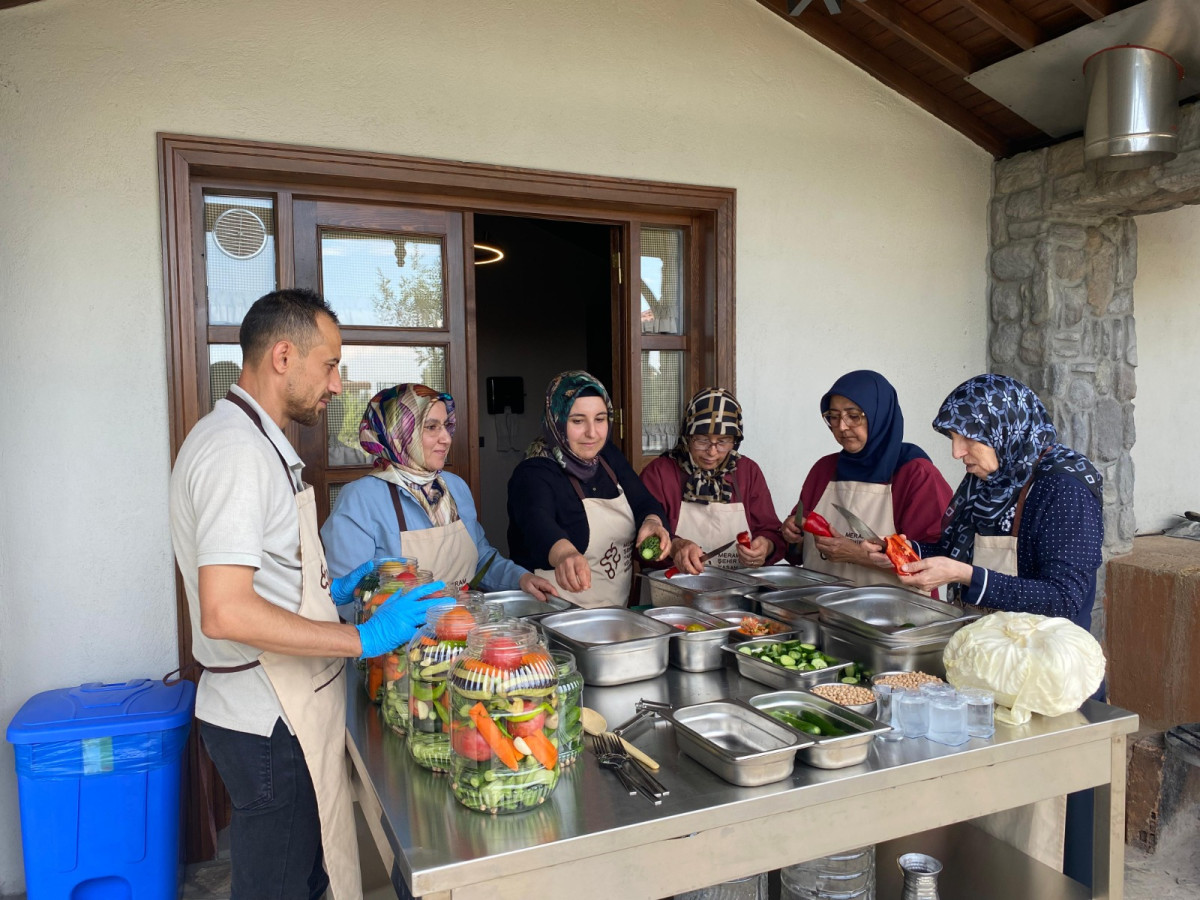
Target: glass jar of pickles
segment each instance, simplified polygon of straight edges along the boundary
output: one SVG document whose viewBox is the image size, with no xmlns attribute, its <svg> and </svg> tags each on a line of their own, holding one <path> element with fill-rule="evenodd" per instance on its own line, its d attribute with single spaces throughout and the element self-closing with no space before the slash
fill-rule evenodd
<svg viewBox="0 0 1200 900">
<path fill-rule="evenodd" d="M 468 633 L 487 619 L 491 609 L 484 604 L 468 605 L 443 601 L 427 609 L 426 622 L 409 643 L 406 656 L 408 660 L 406 705 L 409 753 L 418 764 L 434 771 L 448 771 L 450 764 L 450 736 L 451 702 L 448 680 L 453 661 L 467 648 Z M 393 707 L 384 705 L 384 720 L 392 725 Z"/>
<path fill-rule="evenodd" d="M 397 648 L 391 653 L 379 658 L 382 669 L 382 681 L 378 696 L 383 722 L 399 735 L 406 734 L 409 721 L 409 686 L 408 675 L 412 641 L 407 646 L 403 645 Z M 428 570 L 419 570 L 414 580 L 405 583 L 414 586 L 431 583 L 433 577 Z M 445 598 L 449 595 L 444 589 L 426 596 L 422 602 Z M 420 636 L 419 629 L 413 640 Z M 412 589 L 406 586 L 404 590 Z"/>
<path fill-rule="evenodd" d="M 518 812 L 540 805 L 556 786 L 560 768 L 557 730 L 546 723 L 556 710 L 558 684 L 557 667 L 532 624 L 510 619 L 478 626 L 468 634 L 466 650 L 455 660 L 450 679 L 451 711 L 450 725 L 452 790 L 456 798 L 469 808 L 494 814 Z"/>
<path fill-rule="evenodd" d="M 571 765 L 583 750 L 582 703 L 583 679 L 578 670 L 574 655 L 567 651 L 555 650 L 550 652 L 557 671 L 558 684 L 556 692 L 552 699 L 553 713 L 547 716 L 546 724 L 548 729 L 554 729 L 557 739 L 559 767 Z"/>
<path fill-rule="evenodd" d="M 432 574 L 425 570 L 418 570 L 415 558 L 389 558 L 380 561 L 383 565 L 378 567 L 378 574 L 372 582 L 368 582 L 376 572 L 368 573 L 360 583 L 361 588 L 366 581 L 368 585 L 362 589 L 356 618 L 359 624 L 369 620 L 374 611 L 396 592 L 403 593 L 432 581 Z M 382 703 L 385 684 L 401 680 L 406 667 L 401 646 L 390 653 L 358 662 L 364 671 L 367 694 L 373 702 Z"/>
</svg>

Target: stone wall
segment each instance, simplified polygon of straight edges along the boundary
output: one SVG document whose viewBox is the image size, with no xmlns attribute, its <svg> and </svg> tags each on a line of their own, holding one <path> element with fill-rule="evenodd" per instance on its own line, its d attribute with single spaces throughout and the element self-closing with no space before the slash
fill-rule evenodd
<svg viewBox="0 0 1200 900">
<path fill-rule="evenodd" d="M 1134 472 L 1130 452 L 1136 436 L 1133 400 L 1136 394 L 1137 350 L 1133 290 L 1137 257 L 1137 231 L 1134 216 L 1200 202 L 1200 103 L 1181 109 L 1180 154 L 1170 163 L 1141 170 L 1099 174 L 1084 167 L 1082 138 L 997 162 L 990 211 L 989 300 L 989 369 L 1024 381 L 1037 391 L 1057 425 L 1061 441 L 1087 455 L 1104 474 L 1105 557 L 1130 552 L 1135 528 L 1133 501 Z M 1103 633 L 1103 610 L 1096 608 L 1097 630 Z"/>
</svg>

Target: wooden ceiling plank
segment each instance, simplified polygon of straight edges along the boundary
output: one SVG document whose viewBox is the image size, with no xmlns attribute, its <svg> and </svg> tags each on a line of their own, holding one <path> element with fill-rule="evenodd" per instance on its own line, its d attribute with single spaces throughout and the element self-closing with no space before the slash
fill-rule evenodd
<svg viewBox="0 0 1200 900">
<path fill-rule="evenodd" d="M 910 12 L 894 0 L 857 0 L 861 10 L 875 21 L 915 48 L 924 53 L 959 76 L 965 77 L 976 70 L 975 60 L 964 50 L 918 16 Z"/>
<path fill-rule="evenodd" d="M 958 0 L 962 6 L 972 12 L 1010 41 L 1026 51 L 1044 42 L 1048 38 L 1039 25 L 1014 8 L 1003 0 Z"/>
<path fill-rule="evenodd" d="M 1094 19 L 1102 19 L 1106 16 L 1110 16 L 1117 11 L 1117 6 L 1115 0 L 1069 0 Z"/>
<path fill-rule="evenodd" d="M 834 52 L 838 54 L 969 138 L 997 157 L 1008 155 L 1008 140 L 1004 133 L 980 119 L 885 56 L 864 43 L 834 22 L 832 17 L 824 15 L 790 17 L 787 10 L 788 0 L 759 0 L 759 3 Z"/>
</svg>

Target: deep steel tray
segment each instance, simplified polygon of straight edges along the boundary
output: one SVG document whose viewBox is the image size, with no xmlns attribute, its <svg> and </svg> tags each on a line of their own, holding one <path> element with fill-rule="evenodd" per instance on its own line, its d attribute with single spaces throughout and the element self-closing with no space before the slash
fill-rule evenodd
<svg viewBox="0 0 1200 900">
<path fill-rule="evenodd" d="M 682 751 L 728 782 L 741 786 L 756 786 L 781 780 L 791 775 L 797 750 L 812 745 L 812 739 L 789 728 L 743 703 L 732 700 L 718 700 L 661 712 L 675 727 L 677 743 Z"/>
<path fill-rule="evenodd" d="M 979 612 L 964 609 L 896 587 L 882 585 L 877 586 L 849 588 L 840 595 L 822 598 L 818 613 L 821 622 L 864 635 L 873 640 L 895 645 L 923 642 L 941 636 L 949 637 L 963 625 L 979 618 Z"/>
<path fill-rule="evenodd" d="M 814 743 L 800 752 L 801 761 L 818 768 L 835 769 L 859 764 L 866 760 L 875 736 L 891 730 L 890 726 L 806 691 L 778 691 L 759 695 L 749 699 L 749 705 L 769 716 L 770 710 L 784 710 L 795 713 L 807 710 L 828 718 L 854 733 L 839 736 L 813 735 L 793 729 L 780 721 L 781 726 L 809 738 Z"/>
<path fill-rule="evenodd" d="M 687 606 L 711 613 L 731 609 L 743 609 L 746 594 L 754 592 L 759 586 L 751 580 L 715 567 L 707 567 L 700 575 L 678 574 L 669 579 L 665 577 L 665 570 L 641 574 L 649 584 L 650 604 L 656 607 Z"/>
<path fill-rule="evenodd" d="M 741 651 L 742 649 L 781 643 L 782 636 L 771 638 L 762 638 L 751 641 L 745 641 L 733 646 L 727 645 L 723 651 L 734 655 L 739 673 L 745 677 L 782 689 L 803 689 L 817 684 L 835 681 L 851 661 L 847 660 L 822 669 L 800 672 L 750 655 Z M 796 639 L 788 636 L 788 640 Z"/>
<path fill-rule="evenodd" d="M 598 686 L 614 685 L 647 679 L 662 674 L 667 666 L 670 639 L 676 630 L 671 626 L 622 607 L 594 609 L 582 609 L 550 614 L 539 619 L 539 624 L 548 638 L 551 648 L 568 650 L 575 655 L 577 665 L 585 683 Z"/>
<path fill-rule="evenodd" d="M 643 611 L 644 615 L 672 626 L 676 633 L 672 636 L 669 651 L 669 663 L 687 672 L 703 672 L 719 668 L 725 663 L 721 649 L 728 641 L 730 634 L 737 630 L 737 626 L 721 618 L 687 607 L 661 607 Z M 703 631 L 686 631 L 687 625 L 698 624 L 704 627 Z"/>
<path fill-rule="evenodd" d="M 559 597 L 551 596 L 545 601 L 540 601 L 531 594 L 518 590 L 485 593 L 483 598 L 486 603 L 498 605 L 501 609 L 503 618 L 521 618 L 534 615 L 541 615 L 568 610 L 574 608 L 569 602 Z"/>
</svg>

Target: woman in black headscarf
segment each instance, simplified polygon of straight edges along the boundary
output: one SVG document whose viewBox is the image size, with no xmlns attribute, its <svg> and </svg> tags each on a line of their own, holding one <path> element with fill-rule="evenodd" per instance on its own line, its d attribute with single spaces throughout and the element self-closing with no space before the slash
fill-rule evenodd
<svg viewBox="0 0 1200 900">
<path fill-rule="evenodd" d="M 941 530 L 941 517 L 952 493 L 948 484 L 920 446 L 903 442 L 903 417 L 894 387 L 878 372 L 858 369 L 839 378 L 820 400 L 821 415 L 842 451 L 819 459 L 806 477 L 797 506 L 783 524 L 783 536 L 791 543 L 804 542 L 798 559 L 793 553 L 793 560 L 860 584 L 898 583 L 885 556 L 871 555 L 870 545 L 863 546 L 861 536 L 834 507 L 836 503 L 853 513 L 880 536 L 899 533 L 921 540 L 936 540 Z M 801 532 L 793 518 L 798 510 L 819 513 L 831 524 L 835 537 L 819 537 Z"/>
</svg>

